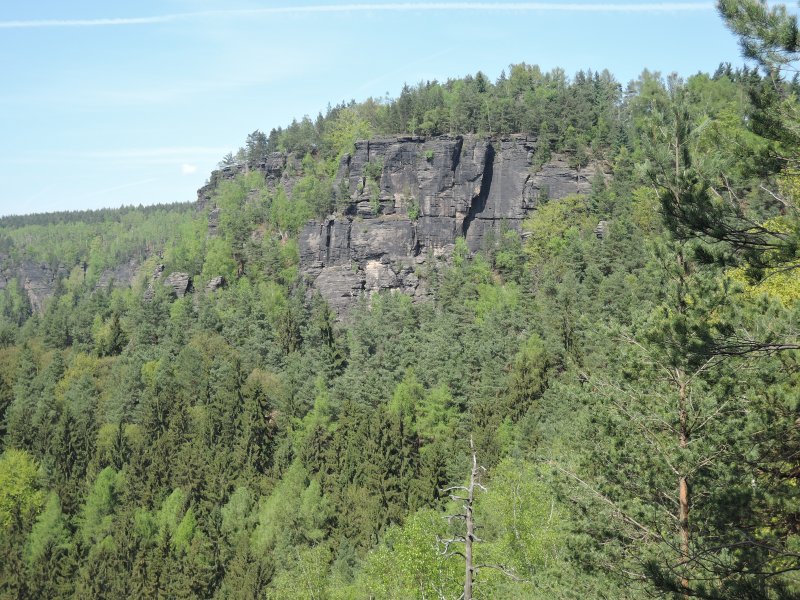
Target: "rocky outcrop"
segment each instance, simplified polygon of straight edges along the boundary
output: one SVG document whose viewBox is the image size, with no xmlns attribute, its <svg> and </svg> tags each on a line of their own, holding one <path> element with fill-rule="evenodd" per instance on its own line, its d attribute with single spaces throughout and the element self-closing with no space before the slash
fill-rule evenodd
<svg viewBox="0 0 800 600">
<path fill-rule="evenodd" d="M 217 206 L 209 212 L 208 217 L 208 224 L 207 233 L 208 237 L 216 237 L 218 233 L 218 230 L 220 218 L 220 210 Z"/>
<path fill-rule="evenodd" d="M 262 161 L 247 165 L 238 163 L 226 166 L 212 172 L 206 184 L 198 190 L 196 207 L 199 212 L 209 208 L 216 209 L 214 202 L 214 194 L 221 182 L 234 179 L 239 175 L 252 171 L 257 171 L 263 175 L 269 189 L 274 190 L 281 184 L 289 195 L 302 170 L 301 159 L 293 155 L 280 152 L 275 152 L 267 155 Z M 218 226 L 219 212 L 218 209 L 213 215 L 209 215 L 209 228 L 214 227 Z"/>
<path fill-rule="evenodd" d="M 225 286 L 225 278 L 222 276 L 217 276 L 208 281 L 205 287 L 205 292 L 212 293 Z"/>
<path fill-rule="evenodd" d="M 56 266 L 43 262 L 33 260 L 23 255 L 14 259 L 8 255 L 0 255 L 0 290 L 6 288 L 14 279 L 25 293 L 33 313 L 42 313 L 48 300 L 54 296 L 59 280 L 69 277 L 72 267 L 62 264 Z M 95 285 L 95 290 L 107 289 L 113 286 L 125 287 L 133 284 L 140 265 L 134 259 L 126 263 L 104 270 L 100 275 Z M 77 266 L 83 268 L 84 278 L 87 274 L 87 265 L 80 262 Z"/>
<path fill-rule="evenodd" d="M 172 290 L 173 295 L 178 298 L 183 298 L 191 289 L 191 279 L 188 273 L 180 272 L 173 272 L 166 277 L 164 281 L 164 285 Z"/>
<path fill-rule="evenodd" d="M 226 166 L 212 172 L 206 184 L 198 190 L 197 195 L 198 196 L 196 206 L 199 212 L 210 206 L 213 208 L 213 196 L 220 184 L 224 181 L 233 179 L 246 171 L 244 165 L 235 164 Z"/>
<path fill-rule="evenodd" d="M 47 300 L 53 296 L 58 280 L 68 275 L 69 271 L 63 264 L 54 268 L 46 263 L 39 262 L 26 258 L 16 261 L 5 255 L 0 255 L 0 289 L 5 288 L 12 279 L 16 279 L 19 284 L 25 292 L 33 312 L 41 313 Z"/>
<path fill-rule="evenodd" d="M 192 291 L 192 281 L 189 273 L 178 272 L 174 272 L 163 278 L 165 268 L 163 264 L 159 264 L 155 268 L 149 284 L 144 293 L 144 299 L 149 302 L 155 297 L 155 285 L 159 283 L 170 290 L 170 294 L 174 297 L 181 298 Z"/>
<path fill-rule="evenodd" d="M 339 213 L 307 224 L 299 234 L 301 271 L 306 281 L 316 288 L 340 315 L 361 296 L 387 290 L 398 291 L 420 299 L 427 296 L 424 274 L 450 259 L 457 238 L 463 236 L 471 252 L 485 246 L 488 237 L 506 228 L 520 230 L 523 220 L 543 202 L 590 191 L 596 168 L 573 169 L 565 156 L 554 155 L 548 163 L 537 167 L 533 162 L 538 148 L 536 138 L 519 135 L 499 139 L 469 135 L 436 137 L 404 136 L 385 137 L 357 142 L 352 152 L 341 159 L 334 183 Z M 304 175 L 300 157 L 276 151 L 256 164 L 227 166 L 212 173 L 207 184 L 198 190 L 197 209 L 208 214 L 208 237 L 218 236 L 222 210 L 214 204 L 214 195 L 219 185 L 244 173 L 258 172 L 272 191 L 282 186 L 290 196 L 296 182 Z M 55 267 L 25 258 L 13 260 L 0 254 L 0 290 L 16 279 L 27 295 L 34 312 L 41 312 L 47 299 L 54 294 L 58 280 L 67 276 L 74 265 Z M 173 296 L 180 298 L 193 290 L 190 274 L 177 272 L 166 275 L 161 264 L 151 278 L 144 297 L 152 299 L 157 281 L 168 288 Z M 96 289 L 133 285 L 141 264 L 134 261 L 105 270 L 96 282 Z M 215 278 L 204 287 L 210 294 L 226 284 L 223 278 Z M 601 238 L 608 236 L 608 224 L 600 222 L 594 233 Z M 259 244 L 266 231 L 259 229 L 253 232 L 252 241 Z M 259 202 L 262 196 L 254 191 L 248 202 Z"/>
<path fill-rule="evenodd" d="M 111 268 L 104 270 L 99 279 L 95 287 L 96 290 L 107 289 L 112 286 L 123 287 L 131 286 L 134 282 L 140 266 L 136 261 L 132 260 L 130 262 Z"/>
<path fill-rule="evenodd" d="M 342 157 L 334 187 L 346 192 L 343 214 L 308 223 L 299 236 L 302 269 L 308 279 L 337 312 L 344 313 L 358 296 L 385 290 L 397 290 L 419 297 L 426 295 L 417 271 L 449 257 L 457 237 L 463 236 L 471 252 L 480 249 L 488 236 L 505 228 L 520 230 L 522 222 L 541 202 L 590 191 L 595 169 L 591 167 L 578 171 L 570 167 L 566 157 L 558 155 L 539 169 L 533 166 L 536 140 L 523 136 L 492 140 L 476 136 L 444 136 L 430 139 L 413 135 L 358 142 L 352 155 Z"/>
<path fill-rule="evenodd" d="M 353 152 L 341 158 L 334 185 L 341 214 L 309 222 L 299 234 L 302 273 L 339 314 L 347 310 L 359 296 L 385 290 L 397 290 L 420 298 L 427 295 L 419 271 L 435 268 L 436 262 L 450 258 L 457 237 L 463 236 L 471 252 L 482 248 L 488 237 L 506 228 L 520 231 L 523 220 L 542 202 L 590 191 L 596 166 L 575 170 L 564 155 L 553 155 L 549 162 L 537 167 L 534 162 L 538 140 L 521 134 L 499 139 L 471 135 L 428 138 L 419 136 L 394 136 L 356 142 Z M 290 154 L 270 153 L 260 164 L 228 166 L 212 174 L 208 184 L 198 191 L 198 210 L 209 210 L 209 236 L 216 235 L 220 217 L 219 208 L 213 204 L 213 192 L 220 182 L 252 169 L 261 172 L 270 190 L 282 185 L 289 194 L 302 172 L 301 160 Z"/>
<path fill-rule="evenodd" d="M 62 264 L 54 269 L 43 263 L 36 263 L 29 261 L 23 261 L 18 268 L 17 277 L 26 293 L 32 310 L 38 313 L 42 312 L 46 301 L 54 294 L 57 281 L 68 275 L 68 270 Z"/>
</svg>

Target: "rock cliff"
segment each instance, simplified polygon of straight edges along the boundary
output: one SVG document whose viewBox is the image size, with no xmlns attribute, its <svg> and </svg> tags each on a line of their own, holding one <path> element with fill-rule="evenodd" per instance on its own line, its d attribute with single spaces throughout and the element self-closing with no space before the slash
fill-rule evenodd
<svg viewBox="0 0 800 600">
<path fill-rule="evenodd" d="M 34 314 L 43 312 L 45 304 L 54 294 L 59 280 L 69 276 L 72 265 L 61 264 L 54 266 L 24 257 L 15 261 L 9 256 L 0 254 L 0 290 L 6 287 L 12 279 L 16 279 L 27 297 Z M 103 270 L 98 279 L 94 289 L 106 289 L 111 286 L 117 286 L 124 287 L 132 285 L 136 278 L 140 264 L 134 260 Z"/>
<path fill-rule="evenodd" d="M 4 288 L 12 279 L 16 279 L 26 294 L 31 307 L 34 312 L 41 312 L 45 301 L 52 296 L 58 280 L 68 275 L 68 269 L 62 265 L 54 268 L 47 264 L 38 262 L 28 259 L 24 259 L 18 262 L 12 261 L 8 256 L 0 255 L 0 289 Z"/>
<path fill-rule="evenodd" d="M 498 139 L 471 135 L 428 138 L 416 136 L 394 136 L 357 142 L 352 153 L 341 158 L 334 184 L 337 195 L 337 214 L 306 224 L 299 236 L 301 271 L 306 281 L 323 296 L 337 313 L 344 314 L 360 296 L 384 290 L 397 290 L 419 299 L 428 295 L 422 275 L 450 258 L 457 238 L 463 236 L 471 252 L 480 249 L 489 235 L 505 228 L 520 230 L 523 219 L 543 201 L 590 191 L 596 167 L 574 170 L 565 156 L 555 155 L 544 165 L 535 165 L 537 140 L 521 135 Z M 33 310 L 39 313 L 55 289 L 57 281 L 70 273 L 68 265 L 51 266 L 24 259 L 17 262 L 0 254 L 0 290 L 14 277 L 26 292 Z M 289 195 L 302 174 L 301 159 L 290 154 L 273 153 L 249 169 L 261 172 L 271 190 L 282 186 Z M 215 236 L 219 227 L 220 209 L 213 205 L 214 192 L 222 180 L 232 179 L 246 170 L 235 164 L 213 172 L 207 184 L 198 191 L 197 210 L 208 210 L 208 236 Z M 133 261 L 102 272 L 96 287 L 133 284 L 142 264 Z M 191 277 L 185 273 L 163 274 L 159 272 L 152 277 L 146 296 L 153 295 L 157 278 L 178 298 L 192 291 Z M 206 291 L 212 292 L 226 283 L 221 279 L 210 282 Z M 605 236 L 605 228 L 602 222 L 595 234 Z"/>
<path fill-rule="evenodd" d="M 570 167 L 564 156 L 556 155 L 539 169 L 534 166 L 535 140 L 520 135 L 496 140 L 475 136 L 447 136 L 432 138 L 402 136 L 357 142 L 353 154 L 342 157 L 334 186 L 340 191 L 341 214 L 307 224 L 300 234 L 301 269 L 312 284 L 338 313 L 346 311 L 360 295 L 393 288 L 415 296 L 425 296 L 424 284 L 417 274 L 420 268 L 450 255 L 457 237 L 463 236 L 471 251 L 479 250 L 487 235 L 504 227 L 520 230 L 522 221 L 541 202 L 590 191 L 595 168 L 591 166 L 579 171 Z"/>
</svg>

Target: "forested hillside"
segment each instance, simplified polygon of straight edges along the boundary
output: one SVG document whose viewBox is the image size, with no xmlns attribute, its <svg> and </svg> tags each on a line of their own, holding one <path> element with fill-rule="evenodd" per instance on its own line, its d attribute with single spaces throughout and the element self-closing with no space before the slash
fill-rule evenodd
<svg viewBox="0 0 800 600">
<path fill-rule="evenodd" d="M 721 12 L 757 65 L 682 78 L 646 72 L 624 88 L 607 71 L 573 76 L 519 63 L 493 83 L 482 75 L 405 87 L 397 99 L 345 104 L 265 135 L 256 130 L 238 153 L 225 157 L 202 204 L 0 219 L 0 254 L 4 265 L 0 309 L 0 598 L 282 598 L 349 599 L 464 598 L 465 570 L 471 573 L 473 598 L 800 598 L 800 223 L 797 210 L 800 194 L 797 84 L 786 74 L 799 50 L 793 17 L 750 2 L 724 1 Z M 393 291 L 361 295 L 348 313 L 337 315 L 302 273 L 298 234 L 309 219 L 333 214 L 359 224 L 335 178 L 339 164 L 359 140 L 387 134 L 505 136 L 521 133 L 536 141 L 531 177 L 557 153 L 575 170 L 597 165 L 589 192 L 539 200 L 521 225 L 483 238 L 476 252 L 460 237 L 432 269 L 424 265 L 413 274 L 427 285 L 424 298 Z M 29 277 L 24 262 L 45 263 L 53 277 L 52 294 L 34 306 Z M 292 178 L 272 180 L 264 164 L 273 152 L 283 152 Z M 178 295 L 153 272 L 185 274 L 193 284 Z M 472 514 L 472 571 L 465 565 L 466 506 Z"/>
</svg>

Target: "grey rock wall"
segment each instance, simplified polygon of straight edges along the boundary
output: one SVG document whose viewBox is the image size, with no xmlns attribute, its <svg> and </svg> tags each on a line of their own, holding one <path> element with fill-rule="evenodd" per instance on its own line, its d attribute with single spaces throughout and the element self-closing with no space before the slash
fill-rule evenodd
<svg viewBox="0 0 800 600">
<path fill-rule="evenodd" d="M 61 264 L 55 269 L 45 263 L 41 263 L 25 258 L 19 261 L 12 261 L 9 256 L 1 255 L 0 260 L 0 289 L 5 288 L 12 279 L 16 279 L 26 294 L 31 307 L 34 312 L 42 312 L 45 302 L 53 295 L 58 280 L 68 275 L 68 269 Z"/>
<path fill-rule="evenodd" d="M 430 139 L 413 136 L 399 136 L 357 142 L 353 154 L 344 157 L 339 166 L 335 188 L 346 190 L 343 214 L 308 223 L 300 234 L 301 269 L 312 284 L 338 313 L 344 313 L 360 295 L 395 289 L 419 298 L 427 295 L 417 271 L 433 267 L 438 260 L 448 260 L 457 237 L 463 235 L 471 252 L 480 249 L 487 235 L 504 227 L 520 230 L 522 222 L 541 202 L 590 191 L 595 168 L 589 167 L 578 171 L 570 167 L 565 156 L 556 155 L 540 169 L 532 164 L 537 141 L 522 135 L 495 140 L 474 136 L 444 136 Z"/>
</svg>

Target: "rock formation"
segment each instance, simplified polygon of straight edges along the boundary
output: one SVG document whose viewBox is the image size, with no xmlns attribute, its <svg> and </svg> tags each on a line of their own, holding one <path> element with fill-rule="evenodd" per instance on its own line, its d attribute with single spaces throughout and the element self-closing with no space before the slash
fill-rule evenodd
<svg viewBox="0 0 800 600">
<path fill-rule="evenodd" d="M 175 297 L 180 298 L 184 297 L 187 293 L 191 291 L 191 279 L 189 273 L 179 272 L 173 272 L 166 277 L 164 281 L 164 285 L 172 290 L 172 293 Z"/>
<path fill-rule="evenodd" d="M 139 269 L 141 265 L 134 260 L 132 260 L 127 263 L 119 265 L 115 267 L 104 270 L 96 284 L 95 289 L 106 289 L 110 286 L 118 286 L 125 287 L 133 284 L 136 278 Z"/>
<path fill-rule="evenodd" d="M 26 294 L 31 307 L 34 312 L 42 312 L 45 303 L 54 293 L 58 279 L 68 276 L 69 270 L 63 265 L 59 265 L 55 268 L 45 263 L 34 261 L 28 258 L 23 258 L 18 261 L 14 261 L 8 256 L 0 254 L 0 289 L 4 288 L 12 279 L 16 279 Z"/>
<path fill-rule="evenodd" d="M 476 136 L 445 136 L 434 138 L 403 136 L 358 142 L 352 155 L 343 156 L 334 187 L 346 196 L 340 199 L 342 214 L 306 224 L 300 235 L 301 269 L 312 284 L 338 313 L 343 313 L 360 294 L 390 289 L 418 296 L 426 294 L 417 273 L 420 267 L 438 258 L 449 256 L 457 237 L 463 236 L 471 252 L 480 249 L 488 234 L 507 228 L 519 231 L 523 220 L 541 202 L 590 191 L 595 168 L 588 167 L 580 171 L 570 167 L 565 157 L 557 155 L 539 169 L 534 166 L 535 140 L 522 136 L 493 140 Z"/>
<path fill-rule="evenodd" d="M 182 298 L 192 290 L 192 281 L 189 273 L 177 272 L 172 272 L 167 277 L 163 277 L 165 266 L 159 263 L 155 268 L 149 284 L 144 293 L 144 300 L 151 301 L 155 295 L 155 285 L 159 282 L 165 287 L 169 289 L 172 296 L 178 298 Z"/>
<path fill-rule="evenodd" d="M 337 193 L 337 214 L 307 224 L 299 234 L 301 271 L 306 281 L 324 297 L 336 312 L 343 315 L 359 296 L 385 290 L 396 290 L 420 299 L 426 296 L 425 278 L 419 275 L 451 257 L 456 239 L 462 235 L 471 251 L 479 250 L 489 236 L 506 228 L 520 231 L 524 218 L 542 202 L 589 191 L 596 167 L 590 166 L 580 170 L 571 167 L 565 156 L 555 154 L 545 165 L 535 165 L 537 141 L 522 134 L 499 139 L 471 135 L 434 137 L 394 136 L 357 142 L 352 153 L 342 157 L 333 186 Z M 302 173 L 302 161 L 295 155 L 275 152 L 256 165 L 230 165 L 212 173 L 207 184 L 198 190 L 197 211 L 208 210 L 208 236 L 218 236 L 220 209 L 214 205 L 214 194 L 220 183 L 252 170 L 262 173 L 270 190 L 282 186 L 289 195 Z M 70 273 L 66 265 L 55 267 L 25 259 L 13 263 L 8 256 L 0 256 L 0 290 L 15 277 L 27 294 L 33 310 L 40 313 L 47 298 L 52 296 L 58 280 Z M 165 277 L 162 265 L 151 277 L 145 298 L 152 298 L 157 280 L 179 298 L 192 291 L 192 281 L 188 273 L 172 273 Z M 133 283 L 141 266 L 134 261 L 104 271 L 97 282 L 97 289 Z M 226 284 L 219 278 L 209 281 L 205 291 L 212 292 Z M 595 232 L 598 237 L 607 236 L 607 224 L 601 222 Z M 257 242 L 264 231 L 255 231 L 253 239 Z"/>
<path fill-rule="evenodd" d="M 225 287 L 225 278 L 222 276 L 217 276 L 208 281 L 205 287 L 205 291 L 209 293 L 215 292 L 219 289 Z"/>
</svg>

